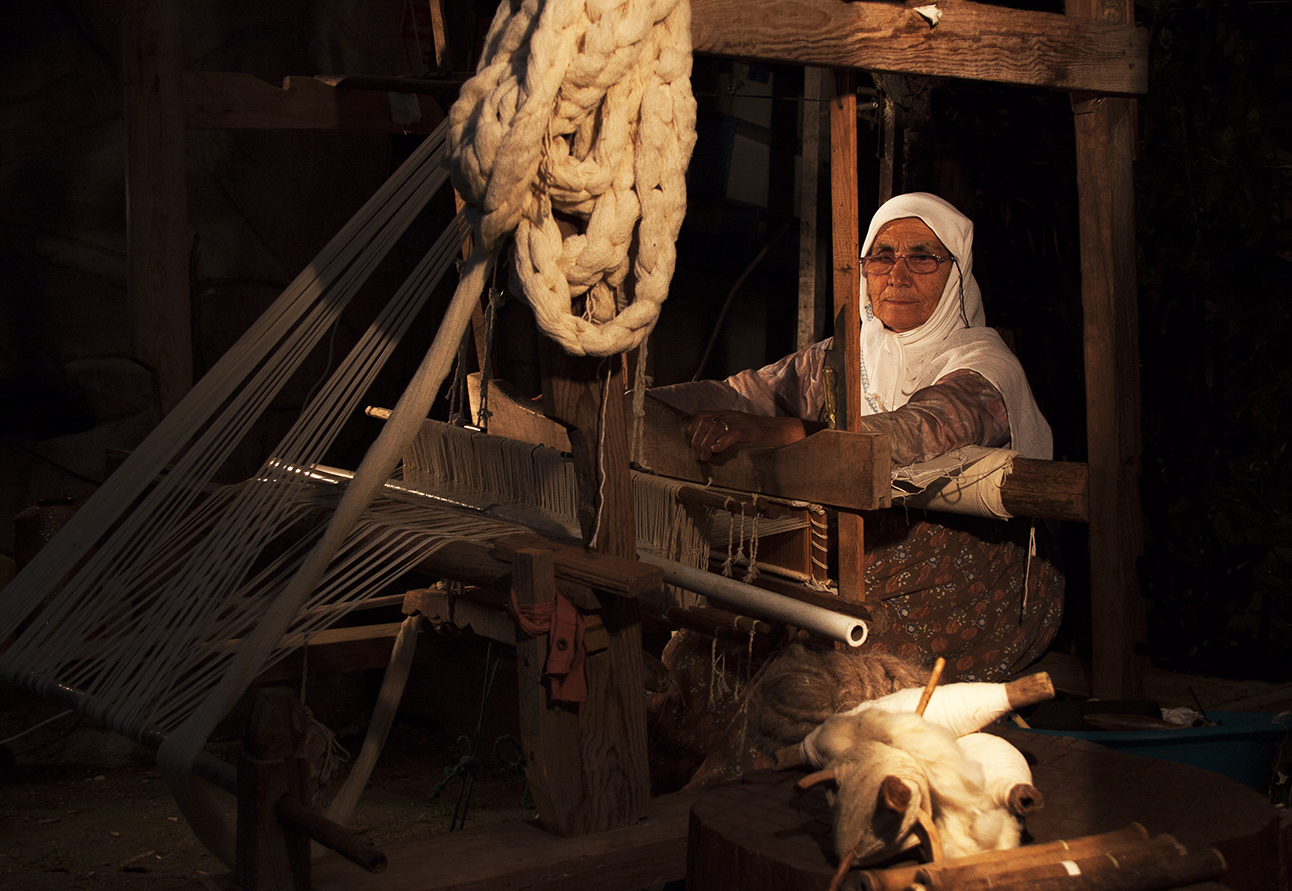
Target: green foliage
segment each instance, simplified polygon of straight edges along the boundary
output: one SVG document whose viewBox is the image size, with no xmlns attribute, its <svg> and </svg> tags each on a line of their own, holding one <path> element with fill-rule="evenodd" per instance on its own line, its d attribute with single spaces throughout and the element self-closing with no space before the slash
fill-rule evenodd
<svg viewBox="0 0 1292 891">
<path fill-rule="evenodd" d="M 1154 657 L 1169 667 L 1281 679 L 1292 675 L 1292 466 L 1287 443 L 1292 436 L 1291 363 L 1292 339 L 1292 234 L 1286 212 L 1292 197 L 1292 75 L 1286 52 L 1292 6 L 1285 2 L 1218 3 L 1204 0 L 1140 0 L 1139 19 L 1151 32 L 1150 93 L 1140 101 L 1142 140 L 1137 161 L 1144 445 L 1143 490 L 1146 528 L 1143 588 L 1150 601 L 1149 635 Z"/>
</svg>

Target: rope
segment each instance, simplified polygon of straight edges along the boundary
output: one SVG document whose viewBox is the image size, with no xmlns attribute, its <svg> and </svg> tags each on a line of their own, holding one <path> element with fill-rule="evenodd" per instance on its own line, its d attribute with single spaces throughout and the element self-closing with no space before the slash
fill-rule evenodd
<svg viewBox="0 0 1292 891">
<path fill-rule="evenodd" d="M 571 355 L 613 356 L 640 344 L 653 327 L 668 290 L 676 259 L 675 242 L 685 211 L 685 171 L 695 139 L 695 102 L 690 90 L 690 12 L 687 0 L 623 0 L 598 4 L 576 0 L 527 0 L 501 4 L 489 31 L 477 72 L 464 86 L 449 115 L 453 183 L 466 202 L 482 246 L 494 250 L 515 231 L 515 270 L 541 328 Z M 563 237 L 557 216 L 577 221 L 574 232 Z M 582 314 L 574 314 L 572 300 L 582 297 Z"/>
</svg>

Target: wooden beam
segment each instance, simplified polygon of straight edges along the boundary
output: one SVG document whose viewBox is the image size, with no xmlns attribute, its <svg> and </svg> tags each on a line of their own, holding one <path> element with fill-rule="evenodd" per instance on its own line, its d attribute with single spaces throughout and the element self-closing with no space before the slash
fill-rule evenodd
<svg viewBox="0 0 1292 891">
<path fill-rule="evenodd" d="M 444 119 L 443 109 L 435 97 L 387 90 L 343 89 L 313 77 L 287 76 L 281 88 L 246 73 L 188 71 L 183 73 L 183 124 L 191 129 L 323 129 L 399 133 L 404 132 L 428 133 Z M 411 121 L 408 111 L 415 107 L 419 119 Z M 407 110 L 396 111 L 393 101 L 402 102 Z"/>
<path fill-rule="evenodd" d="M 649 778 L 639 608 L 635 599 L 598 593 L 610 644 L 603 652 L 590 654 L 587 661 L 588 697 L 578 710 L 583 774 L 583 808 L 577 821 L 569 821 L 572 831 L 597 832 L 631 825 L 646 817 L 649 806 Z M 545 413 L 566 425 L 572 447 L 580 504 L 580 521 L 585 541 L 600 552 L 635 560 L 636 541 L 633 517 L 628 437 L 623 398 L 623 364 L 621 358 L 568 357 L 549 339 L 543 338 L 540 352 L 543 368 L 543 398 Z"/>
<path fill-rule="evenodd" d="M 794 2 L 750 3 L 745 0 L 692 0 L 692 37 L 694 50 L 745 59 L 947 77 L 1113 94 L 1141 94 L 1147 90 L 1147 32 L 1123 21 L 1103 21 L 972 3 L 967 0 L 940 0 L 941 19 L 935 27 L 911 7 L 885 2 L 840 2 L 836 0 L 798 0 Z"/>
<path fill-rule="evenodd" d="M 1007 476 L 1001 486 L 1002 505 L 1014 516 L 1028 516 L 1080 522 L 1087 522 L 1089 518 L 1088 499 L 1088 467 L 1083 463 L 1048 461 L 1016 457 Z"/>
<path fill-rule="evenodd" d="M 822 137 L 826 132 L 828 89 L 825 84 L 831 73 L 819 68 L 809 67 L 804 70 L 804 88 L 802 115 L 800 199 L 799 290 L 797 320 L 796 349 L 804 349 L 822 338 L 825 320 L 824 289 L 820 283 L 823 279 L 825 253 L 818 238 L 818 202 L 820 169 L 823 149 L 829 145 Z"/>
<path fill-rule="evenodd" d="M 134 356 L 154 374 L 162 413 L 168 412 L 192 386 L 191 316 L 184 127 L 180 89 L 182 50 L 177 4 L 155 0 L 128 0 L 123 9 L 123 58 L 124 112 L 127 134 L 126 209 L 128 303 L 131 316 Z"/>
<path fill-rule="evenodd" d="M 586 833 L 583 810 L 593 791 L 585 788 L 587 779 L 582 763 L 579 713 L 575 705 L 551 701 L 550 691 L 543 677 L 549 646 L 549 635 L 543 634 L 532 637 L 518 633 L 517 654 L 520 712 L 519 716 L 527 779 L 538 813 L 539 822 L 547 830 L 565 838 Z M 549 603 L 555 599 L 556 591 L 552 554 L 544 549 L 527 549 L 517 552 L 513 564 L 513 591 L 521 606 Z"/>
<path fill-rule="evenodd" d="M 1093 695 L 1105 699 L 1137 698 L 1141 687 L 1140 666 L 1133 647 L 1142 638 L 1145 616 L 1138 585 L 1137 561 L 1142 552 L 1142 511 L 1139 498 L 1140 447 L 1140 398 L 1135 243 L 1133 157 L 1136 135 L 1135 100 L 1105 96 L 1074 97 L 1084 330 L 1089 487 Z M 1132 10 L 1127 0 L 1068 0 L 1071 18 L 1086 17 L 1117 21 L 1131 21 Z"/>
<path fill-rule="evenodd" d="M 856 72 L 842 69 L 835 72 L 835 94 L 830 107 L 831 193 L 833 253 L 833 305 L 836 321 L 834 335 L 836 348 L 842 344 L 844 374 L 835 378 L 836 400 L 840 385 L 843 391 L 842 410 L 838 425 L 842 430 L 857 431 L 861 419 L 859 257 L 860 243 L 857 168 Z M 862 603 L 865 599 L 864 521 L 860 513 L 840 511 L 837 520 L 837 569 L 839 597 Z"/>
</svg>

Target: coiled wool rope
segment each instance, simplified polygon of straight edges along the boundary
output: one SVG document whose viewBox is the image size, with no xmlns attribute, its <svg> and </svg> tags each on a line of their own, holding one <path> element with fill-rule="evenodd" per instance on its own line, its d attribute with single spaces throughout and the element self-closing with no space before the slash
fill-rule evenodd
<svg viewBox="0 0 1292 891">
<path fill-rule="evenodd" d="M 489 31 L 476 75 L 464 85 L 449 115 L 452 181 L 467 204 L 481 247 L 493 251 L 515 231 L 515 270 L 542 330 L 573 355 L 609 356 L 638 346 L 653 328 L 676 266 L 675 241 L 685 213 L 685 172 L 695 140 L 695 102 L 690 89 L 691 52 L 689 0 L 524 0 L 518 4 L 503 0 Z M 563 238 L 556 215 L 579 220 L 578 231 Z M 583 296 L 582 314 L 574 314 L 573 302 Z"/>
</svg>

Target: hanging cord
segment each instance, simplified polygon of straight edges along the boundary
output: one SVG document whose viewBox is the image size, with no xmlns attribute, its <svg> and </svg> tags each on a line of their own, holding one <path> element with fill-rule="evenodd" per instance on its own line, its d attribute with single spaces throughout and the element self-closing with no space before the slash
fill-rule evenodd
<svg viewBox="0 0 1292 891">
<path fill-rule="evenodd" d="M 604 357 L 599 365 L 598 375 L 606 372 L 603 381 L 597 435 L 597 462 L 598 492 L 595 519 L 589 546 L 595 548 L 599 538 L 604 509 L 606 474 L 605 463 L 607 428 L 607 407 L 610 396 L 610 382 L 611 376 Z"/>
<path fill-rule="evenodd" d="M 1026 618 L 1030 580 L 1031 576 L 1030 572 L 1033 557 L 1037 555 L 1036 534 L 1036 518 L 1032 517 L 1029 532 L 1029 539 L 1026 560 L 1020 611 L 1020 623 Z"/>
<path fill-rule="evenodd" d="M 760 515 L 758 508 L 757 495 L 754 496 L 749 549 L 746 574 L 743 578 L 743 583 L 750 584 L 759 576 L 759 570 L 756 564 L 758 543 L 758 527 Z M 743 509 L 742 511 L 742 536 L 743 534 Z"/>
<path fill-rule="evenodd" d="M 711 656 L 708 704 L 710 709 L 716 709 L 718 705 L 718 698 L 732 694 L 732 690 L 726 679 L 726 651 L 719 652 L 719 641 L 715 636 L 711 644 Z"/>
<path fill-rule="evenodd" d="M 455 426 L 462 426 L 468 421 L 469 411 L 463 409 L 468 407 L 466 361 L 469 341 L 471 334 L 469 327 L 464 334 L 453 361 L 453 368 L 450 375 L 451 383 L 448 390 L 449 404 L 449 423 Z"/>
<path fill-rule="evenodd" d="M 429 797 L 434 801 L 453 779 L 461 779 L 458 795 L 449 828 L 450 832 L 464 828 L 475 777 L 480 767 L 479 746 L 486 706 L 500 662 L 493 657 L 493 646 L 490 640 L 486 653 L 486 667 L 476 728 L 472 736 L 461 735 L 457 743 L 466 751 L 457 763 L 444 769 L 445 777 L 432 790 Z"/>
<path fill-rule="evenodd" d="M 644 431 L 645 401 L 645 391 L 651 384 L 646 372 L 649 338 L 643 339 L 638 349 L 634 372 L 633 393 L 633 422 L 630 449 L 631 460 L 640 465 L 642 456 L 642 442 Z"/>
<path fill-rule="evenodd" d="M 733 565 L 735 554 L 735 543 L 734 536 L 735 528 L 734 515 L 728 526 L 727 556 L 721 568 L 721 574 L 725 577 L 733 577 Z"/>
<path fill-rule="evenodd" d="M 497 313 L 505 301 L 506 292 L 498 288 L 495 282 L 490 285 L 488 302 L 485 315 L 484 354 L 480 359 L 481 365 L 480 406 L 474 422 L 481 430 L 488 432 L 488 423 L 492 414 L 488 408 L 488 396 L 491 379 L 492 354 Z"/>
</svg>

